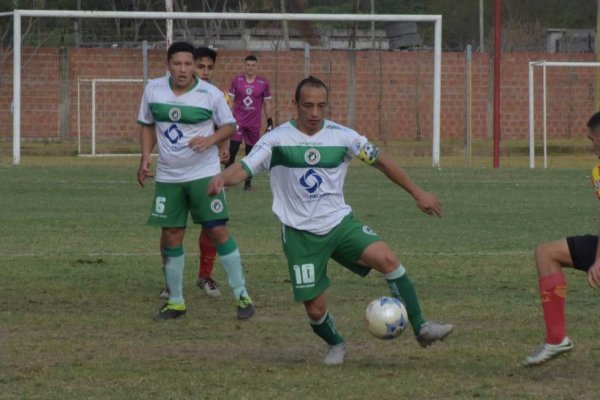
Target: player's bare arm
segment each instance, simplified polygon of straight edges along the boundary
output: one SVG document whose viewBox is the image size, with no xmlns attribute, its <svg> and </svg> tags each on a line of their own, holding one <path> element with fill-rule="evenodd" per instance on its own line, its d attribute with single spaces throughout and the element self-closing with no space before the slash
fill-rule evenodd
<svg viewBox="0 0 600 400">
<path fill-rule="evenodd" d="M 151 159 L 151 153 L 156 143 L 155 125 L 145 125 L 140 127 L 140 140 L 142 153 L 140 159 L 140 164 L 137 173 L 137 177 L 138 183 L 143 187 L 145 184 L 146 177 L 153 177 L 153 174 L 150 169 L 152 160 Z"/>
<path fill-rule="evenodd" d="M 207 137 L 201 137 L 199 136 L 191 139 L 188 145 L 191 149 L 197 152 L 200 152 L 205 150 L 211 146 L 228 139 L 235 134 L 235 125 L 225 125 L 217 129 L 215 133 Z"/>
<path fill-rule="evenodd" d="M 217 144 L 219 151 L 219 157 L 220 161 L 222 164 L 226 164 L 229 160 L 230 156 L 229 147 L 229 141 L 227 140 L 222 140 Z"/>
<path fill-rule="evenodd" d="M 429 193 L 422 190 L 419 186 L 414 183 L 400 166 L 390 158 L 380 153 L 375 161 L 372 165 L 381 171 L 393 182 L 400 186 L 412 196 L 420 210 L 430 215 L 442 216 L 442 207 L 441 203 L 437 197 Z"/>
<path fill-rule="evenodd" d="M 207 191 L 210 196 L 213 196 L 217 194 L 225 187 L 234 186 L 244 181 L 249 176 L 245 169 L 243 168 L 241 163 L 235 163 L 223 171 L 219 174 L 213 177 L 209 183 Z"/>
</svg>

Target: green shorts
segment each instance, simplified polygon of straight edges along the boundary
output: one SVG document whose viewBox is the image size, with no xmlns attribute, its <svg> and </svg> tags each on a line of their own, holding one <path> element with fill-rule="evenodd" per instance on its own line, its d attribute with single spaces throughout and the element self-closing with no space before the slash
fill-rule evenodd
<svg viewBox="0 0 600 400">
<path fill-rule="evenodd" d="M 298 230 L 282 225 L 282 239 L 284 252 L 287 258 L 289 273 L 296 301 L 307 301 L 315 298 L 324 292 L 330 285 L 330 281 L 327 275 L 327 265 L 330 257 L 351 271 L 361 276 L 365 276 L 370 272 L 371 268 L 360 265 L 357 262 L 363 252 L 370 244 L 382 239 L 368 227 L 357 220 L 350 214 L 343 219 L 332 231 L 324 235 L 317 235 L 304 231 Z"/>
<path fill-rule="evenodd" d="M 174 183 L 156 182 L 154 199 L 151 208 L 150 215 L 147 222 L 149 225 L 173 228 L 185 228 L 187 225 L 188 213 L 191 214 L 194 224 L 200 224 L 217 220 L 228 220 L 228 214 L 224 191 L 215 196 L 211 197 L 207 194 L 207 187 L 211 177 L 188 182 L 180 183 Z"/>
</svg>

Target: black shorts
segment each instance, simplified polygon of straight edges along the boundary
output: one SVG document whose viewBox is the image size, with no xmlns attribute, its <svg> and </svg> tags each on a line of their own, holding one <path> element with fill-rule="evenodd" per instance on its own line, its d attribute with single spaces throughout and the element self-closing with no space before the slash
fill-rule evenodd
<svg viewBox="0 0 600 400">
<path fill-rule="evenodd" d="M 573 263 L 573 267 L 578 270 L 587 271 L 595 261 L 598 242 L 598 236 L 594 235 L 583 235 L 581 236 L 572 236 L 566 238 Z"/>
</svg>

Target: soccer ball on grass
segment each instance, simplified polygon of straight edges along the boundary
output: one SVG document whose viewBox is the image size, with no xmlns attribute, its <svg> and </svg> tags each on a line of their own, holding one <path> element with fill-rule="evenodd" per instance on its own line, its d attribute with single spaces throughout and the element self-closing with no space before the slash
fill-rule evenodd
<svg viewBox="0 0 600 400">
<path fill-rule="evenodd" d="M 403 303 L 398 299 L 390 297 L 381 297 L 372 301 L 367 307 L 365 317 L 367 328 L 372 335 L 380 339 L 393 339 L 399 336 L 406 328 L 408 324 L 408 317 L 406 309 Z"/>
</svg>

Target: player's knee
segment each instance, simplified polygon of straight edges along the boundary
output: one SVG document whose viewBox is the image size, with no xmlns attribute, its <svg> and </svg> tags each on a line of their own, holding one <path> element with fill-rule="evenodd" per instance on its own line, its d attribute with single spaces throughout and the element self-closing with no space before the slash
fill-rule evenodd
<svg viewBox="0 0 600 400">
<path fill-rule="evenodd" d="M 399 260 L 394 253 L 390 249 L 390 251 L 383 252 L 380 256 L 379 264 L 378 266 L 379 271 L 385 274 L 394 271 L 400 264 Z"/>
<path fill-rule="evenodd" d="M 306 302 L 304 303 L 306 311 L 306 312 L 309 318 L 315 321 L 317 321 L 321 319 L 325 316 L 327 310 L 326 305 L 327 304 L 321 304 L 313 302 Z"/>
<path fill-rule="evenodd" d="M 554 241 L 550 242 L 547 242 L 537 245 L 535 249 L 535 258 L 537 270 L 541 273 L 549 273 L 554 272 L 567 262 L 568 254 L 563 254 L 564 252 L 568 253 L 568 248 L 560 241 Z"/>
</svg>

